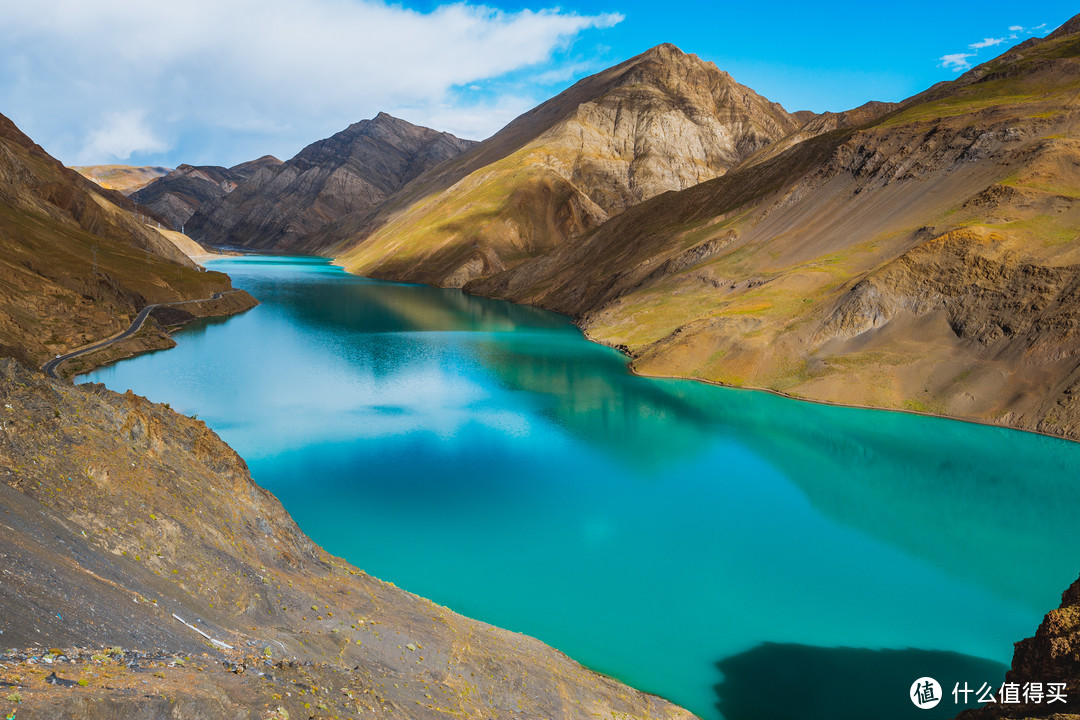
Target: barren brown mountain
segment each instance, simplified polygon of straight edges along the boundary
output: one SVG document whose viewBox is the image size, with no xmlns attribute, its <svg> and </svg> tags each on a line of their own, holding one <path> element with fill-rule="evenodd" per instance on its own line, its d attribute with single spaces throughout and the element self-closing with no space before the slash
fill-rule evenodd
<svg viewBox="0 0 1080 720">
<path fill-rule="evenodd" d="M 721 178 L 635 206 L 581 239 L 497 275 L 468 284 L 467 291 L 545 306 L 575 316 L 593 339 L 627 349 L 640 373 L 695 377 L 734 385 L 770 388 L 803 398 L 935 412 L 1080 438 L 1080 253 L 1080 140 L 1076 139 L 1080 90 L 1080 39 L 1073 21 L 1043 40 L 1031 40 L 952 82 L 941 84 L 859 127 L 838 128 L 784 148 L 767 148 Z"/>
<path fill-rule="evenodd" d="M 206 245 L 282 250 L 294 249 L 296 238 L 354 211 L 366 209 L 378 203 L 429 168 L 457 156 L 474 143 L 380 113 L 376 118 L 356 123 L 327 139 L 311 144 L 290 160 L 275 166 L 267 166 L 238 183 L 234 190 L 212 202 L 204 203 L 187 223 L 187 233 Z"/>
<path fill-rule="evenodd" d="M 663 192 L 682 189 L 721 175 L 753 153 L 794 131 L 812 114 L 793 115 L 738 83 L 714 66 L 667 43 L 584 80 L 526 114 L 461 157 L 427 173 L 375 209 L 343 219 L 300 241 L 308 250 L 333 248 L 350 271 L 377 277 L 391 277 L 453 287 L 506 268 L 588 232 L 629 207 Z"/>
</svg>

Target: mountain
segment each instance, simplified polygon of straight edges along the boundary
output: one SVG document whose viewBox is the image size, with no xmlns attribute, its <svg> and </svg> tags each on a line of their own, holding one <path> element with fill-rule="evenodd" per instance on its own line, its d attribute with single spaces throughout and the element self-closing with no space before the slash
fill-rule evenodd
<svg viewBox="0 0 1080 720">
<path fill-rule="evenodd" d="M 135 205 L 120 193 L 102 188 L 52 158 L 5 117 L 0 114 L 0 355 L 13 355 L 34 366 L 57 354 L 109 336 L 128 326 L 139 310 L 149 303 L 202 298 L 232 289 L 229 278 L 221 273 L 203 272 L 171 241 L 133 216 Z M 229 302 L 187 305 L 192 314 L 222 314 L 248 308 L 255 303 L 246 293 L 231 293 Z M 172 343 L 154 323 L 137 339 L 147 347 L 162 347 Z"/>
<path fill-rule="evenodd" d="M 856 127 L 838 127 L 785 147 L 769 148 L 722 177 L 633 206 L 579 240 L 466 287 L 466 291 L 545 306 L 575 316 L 591 338 L 629 351 L 636 370 L 647 374 L 688 376 L 740 386 L 764 387 L 808 399 L 931 412 L 1080 438 L 1080 162 L 1077 98 L 1080 87 L 1080 36 L 1073 21 L 1046 38 L 1028 41 L 951 82 L 941 84 Z"/>
<path fill-rule="evenodd" d="M 667 191 L 683 189 L 724 174 L 754 152 L 791 133 L 813 116 L 808 113 L 793 115 L 738 83 L 714 66 L 667 43 L 582 81 L 510 123 L 506 128 L 453 161 L 430 171 L 373 210 L 354 214 L 301 239 L 301 248 L 320 250 L 332 248 L 349 270 L 360 274 L 453 286 L 507 268 L 584 234 L 637 203 Z"/>
<path fill-rule="evenodd" d="M 326 139 L 313 143 L 285 163 L 265 167 L 237 183 L 236 189 L 202 205 L 188 223 L 187 230 L 194 238 L 207 245 L 267 249 L 290 249 L 295 239 L 347 214 L 373 206 L 428 169 L 460 154 L 475 143 L 379 113 L 374 119 L 361 121 Z"/>
<path fill-rule="evenodd" d="M 147 166 L 135 167 L 123 165 L 94 165 L 92 166 L 73 166 L 72 169 L 104 188 L 118 191 L 125 195 L 129 195 L 170 172 L 169 168 L 154 166 Z"/>
<path fill-rule="evenodd" d="M 263 168 L 271 168 L 282 163 L 277 158 L 268 155 L 255 160 L 246 162 L 231 168 L 216 166 L 194 166 L 183 164 L 133 194 L 132 198 L 142 208 L 147 208 L 163 216 L 174 230 L 181 230 L 190 217 L 205 204 L 216 204 L 234 190 L 237 185 Z"/>
</svg>

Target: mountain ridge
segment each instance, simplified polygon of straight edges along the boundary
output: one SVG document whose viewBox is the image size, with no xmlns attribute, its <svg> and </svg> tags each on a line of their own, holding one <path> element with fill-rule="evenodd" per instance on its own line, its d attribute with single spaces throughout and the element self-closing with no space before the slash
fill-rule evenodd
<svg viewBox="0 0 1080 720">
<path fill-rule="evenodd" d="M 331 250 L 347 269 L 364 274 L 454 286 L 520 262 L 591 230 L 628 207 L 665 191 L 688 187 L 727 171 L 749 154 L 796 129 L 808 115 L 795 116 L 733 80 L 727 73 L 667 43 L 584 79 L 509 123 L 504 129 L 459 158 L 426 173 L 375 209 L 339 220 L 303 239 L 301 247 Z"/>
<path fill-rule="evenodd" d="M 266 167 L 237 182 L 235 189 L 198 208 L 188 222 L 192 236 L 208 245 L 285 249 L 294 238 L 312 231 L 345 214 L 374 205 L 430 167 L 459 154 L 473 144 L 449 134 L 418 126 L 380 112 L 375 118 L 359 121 L 330 137 L 310 144 L 291 159 L 273 167 Z"/>
</svg>

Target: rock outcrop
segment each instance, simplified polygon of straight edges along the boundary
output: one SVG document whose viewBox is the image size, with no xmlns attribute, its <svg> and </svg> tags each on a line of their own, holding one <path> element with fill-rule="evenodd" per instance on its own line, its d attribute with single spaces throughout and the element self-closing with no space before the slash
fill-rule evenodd
<svg viewBox="0 0 1080 720">
<path fill-rule="evenodd" d="M 1065 720 L 1080 717 L 1080 580 L 1076 580 L 1063 594 L 1060 607 L 1048 612 L 1034 636 L 1016 643 L 1012 664 L 1005 682 L 1021 687 L 1020 702 L 989 704 L 960 714 L 956 720 L 994 720 L 1000 718 L 1014 718 L 1018 720 Z M 1064 683 L 1064 688 L 1057 688 L 1054 694 L 1064 696 L 1064 702 L 1049 699 L 1050 683 Z M 1042 693 L 1024 696 L 1022 689 L 1026 686 L 1030 690 L 1032 682 L 1037 684 Z"/>
<path fill-rule="evenodd" d="M 376 118 L 356 123 L 331 137 L 311 144 L 285 163 L 264 166 L 238 183 L 234 190 L 202 205 L 187 224 L 186 230 L 193 238 L 208 246 L 231 246 L 252 249 L 297 249 L 296 239 L 352 212 L 372 207 L 426 170 L 459 155 L 474 143 L 380 113 Z"/>
</svg>

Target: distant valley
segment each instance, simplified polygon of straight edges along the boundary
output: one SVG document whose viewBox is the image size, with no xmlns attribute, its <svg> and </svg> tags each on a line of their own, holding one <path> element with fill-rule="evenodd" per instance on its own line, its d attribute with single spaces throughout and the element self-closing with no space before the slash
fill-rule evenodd
<svg viewBox="0 0 1080 720">
<path fill-rule="evenodd" d="M 170 169 L 165 167 L 153 166 L 134 167 L 122 165 L 97 165 L 93 166 L 75 166 L 71 168 L 103 188 L 118 191 L 125 195 L 130 195 L 157 179 L 169 173 Z"/>
</svg>

